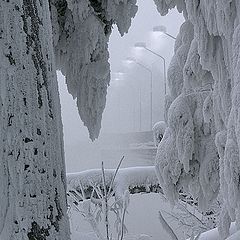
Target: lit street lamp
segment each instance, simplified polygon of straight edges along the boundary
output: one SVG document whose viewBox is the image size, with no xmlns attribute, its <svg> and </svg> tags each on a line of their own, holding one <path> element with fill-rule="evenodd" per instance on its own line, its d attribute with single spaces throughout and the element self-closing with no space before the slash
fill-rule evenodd
<svg viewBox="0 0 240 240">
<path fill-rule="evenodd" d="M 118 117 L 118 124 L 119 122 L 118 126 L 119 124 L 118 128 L 118 131 L 121 132 L 121 124 L 122 126 L 121 121 L 121 101 L 120 92 L 118 88 L 117 93 L 117 102 L 118 108 L 116 109 L 118 109 L 117 113 Z M 114 77 L 113 79 L 112 77 L 113 82 L 117 83 L 121 81 L 122 80 L 118 77 Z"/>
<path fill-rule="evenodd" d="M 176 40 L 176 37 L 172 36 L 171 34 L 167 33 L 166 27 L 162 25 L 158 26 L 153 27 L 153 32 L 159 32 L 166 35 L 175 40 Z"/>
<path fill-rule="evenodd" d="M 123 78 L 126 73 L 119 71 L 114 73 L 116 76 L 114 79 L 115 82 L 125 81 L 124 80 Z M 133 111 L 132 115 L 133 119 L 132 118 L 133 122 L 133 131 L 135 131 L 135 104 L 133 100 Z M 118 98 L 119 114 L 119 121 L 120 119 L 120 95 L 118 92 Z M 128 82 L 128 87 L 129 85 L 133 94 L 134 97 L 135 95 L 134 87 L 129 83 Z"/>
<path fill-rule="evenodd" d="M 150 52 L 156 56 L 162 59 L 163 60 L 163 64 L 164 78 L 164 92 L 166 96 L 166 61 L 164 57 L 148 48 L 147 47 L 145 42 L 138 42 L 136 43 L 135 43 L 134 47 L 137 48 L 142 48 Z"/>
<path fill-rule="evenodd" d="M 137 61 L 136 59 L 132 58 L 130 58 L 130 57 L 125 60 L 129 63 L 134 63 L 143 68 L 150 73 L 150 130 L 152 129 L 153 123 L 153 119 L 152 121 L 153 117 L 153 83 L 152 74 L 152 70 L 143 64 Z M 141 90 L 140 93 L 141 95 Z"/>
<path fill-rule="evenodd" d="M 139 130 L 141 133 L 142 129 L 142 99 L 141 86 L 141 82 L 140 80 L 139 91 Z M 130 58 L 128 58 L 124 60 L 122 61 L 125 62 L 128 64 L 134 63 L 134 61 Z"/>
</svg>

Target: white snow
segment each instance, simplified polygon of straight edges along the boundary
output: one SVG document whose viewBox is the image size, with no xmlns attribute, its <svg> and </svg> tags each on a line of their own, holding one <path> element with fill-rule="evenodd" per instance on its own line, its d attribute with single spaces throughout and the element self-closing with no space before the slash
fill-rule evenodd
<svg viewBox="0 0 240 240">
<path fill-rule="evenodd" d="M 98 137 L 100 131 L 101 125 L 102 114 L 105 107 L 107 90 L 110 79 L 110 67 L 108 61 L 109 56 L 108 49 L 108 43 L 113 23 L 117 25 L 121 35 L 128 31 L 131 24 L 131 18 L 134 17 L 137 11 L 136 0 L 107 0 L 101 1 L 79 0 L 66 0 L 62 2 L 52 1 L 51 9 L 54 38 L 55 53 L 57 66 L 65 76 L 69 93 L 75 98 L 77 98 L 77 104 L 80 116 L 85 125 L 88 129 L 90 138 L 93 140 Z"/>
<path fill-rule="evenodd" d="M 150 193 L 148 194 L 138 194 L 130 195 L 130 204 L 128 208 L 128 212 L 126 215 L 126 224 L 128 231 L 124 239 L 129 240 L 170 240 L 168 234 L 164 230 L 161 225 L 158 218 L 158 211 L 161 210 L 171 213 L 171 208 L 168 202 L 163 198 L 161 194 Z M 76 212 L 72 218 L 71 216 L 72 224 L 72 232 L 73 236 L 79 236 L 79 238 L 73 238 L 73 240 L 85 240 L 83 236 L 87 236 L 86 240 L 91 240 L 89 239 L 92 235 L 92 239 L 95 240 L 93 232 L 91 233 L 92 230 L 88 223 Z M 170 224 L 173 228 L 180 240 L 184 239 L 181 231 L 178 227 L 176 223 L 171 222 Z M 110 221 L 113 222 L 114 218 Z"/>
<path fill-rule="evenodd" d="M 219 229 L 222 240 L 228 236 L 228 229 L 231 221 L 236 221 L 236 225 L 240 227 L 240 191 L 239 187 L 240 171 L 239 153 L 240 149 L 240 88 L 239 79 L 240 59 L 239 55 L 240 49 L 240 2 L 236 0 L 229 1 L 219 0 L 213 1 L 205 0 L 201 1 L 197 0 L 186 1 L 182 0 L 154 0 L 158 10 L 162 14 L 167 14 L 169 10 L 175 7 L 184 15 L 186 21 L 182 26 L 175 45 L 175 53 L 168 70 L 168 81 L 170 93 L 166 98 L 165 113 L 165 121 L 167 125 L 162 138 L 159 142 L 159 134 L 155 137 L 158 148 L 156 160 L 156 171 L 158 179 L 166 195 L 172 204 L 177 201 L 179 189 L 186 192 L 198 201 L 198 206 L 203 211 L 207 211 L 216 200 L 220 201 L 222 211 L 219 218 Z M 127 31 L 133 16 L 137 13 L 136 0 L 104 0 L 93 6 L 91 0 L 76 1 L 68 0 L 68 7 L 63 18 L 59 12 L 59 6 L 52 10 L 55 51 L 58 66 L 66 77 L 69 92 L 76 98 L 80 116 L 89 130 L 91 140 L 98 136 L 100 130 L 102 113 L 105 105 L 107 88 L 109 81 L 109 70 L 107 44 L 112 24 L 116 23 L 121 34 Z M 118 177 L 118 191 L 121 196 L 128 185 L 146 181 L 156 181 L 152 168 L 136 169 L 132 172 L 128 170 L 120 170 Z M 73 175 L 68 177 L 71 185 L 76 187 L 79 180 L 87 184 L 87 177 Z M 86 173 L 91 176 L 90 181 L 101 182 L 101 174 L 96 171 Z M 108 182 L 113 175 L 113 171 L 109 169 L 106 173 Z"/>
<path fill-rule="evenodd" d="M 159 180 L 165 193 L 172 203 L 178 198 L 178 190 L 182 189 L 198 199 L 200 209 L 205 210 L 214 202 L 217 197 L 221 204 L 221 213 L 219 219 L 219 228 L 221 235 L 221 239 L 225 239 L 228 235 L 229 222 L 236 221 L 236 226 L 240 227 L 240 191 L 239 187 L 240 169 L 239 153 L 240 149 L 240 89 L 239 80 L 240 58 L 239 54 L 240 50 L 240 4 L 239 0 L 225 1 L 221 0 L 211 1 L 205 0 L 201 1 L 197 0 L 186 1 L 182 0 L 154 0 L 160 14 L 167 14 L 170 9 L 177 7 L 179 11 L 183 13 L 186 20 L 182 27 L 175 44 L 175 53 L 168 71 L 168 78 L 170 93 L 168 98 L 165 116 L 167 126 L 164 136 L 158 147 L 158 152 L 156 160 L 156 167 Z"/>
<path fill-rule="evenodd" d="M 63 161 L 61 124 L 55 74 L 55 66 L 53 62 L 52 41 L 54 45 L 56 64 L 65 76 L 69 93 L 76 99 L 80 116 L 87 127 L 92 141 L 99 136 L 102 114 L 105 106 L 110 74 L 108 43 L 112 25 L 116 24 L 121 35 L 127 32 L 137 11 L 136 0 L 104 0 L 100 1 L 80 0 L 50 0 L 53 36 L 52 40 L 48 4 L 38 5 L 41 10 L 40 19 L 47 27 L 39 30 L 42 59 L 37 61 L 41 66 L 43 60 L 47 63 L 44 70 L 36 66 L 36 47 L 21 44 L 32 30 L 27 31 L 26 26 L 30 26 L 30 18 L 23 21 L 23 15 L 13 13 L 12 3 L 3 1 L 0 5 L 0 26 L 4 31 L 0 32 L 0 58 L 1 96 L 0 100 L 2 146 L 1 150 L 3 157 L 1 172 L 2 186 L 0 197 L 4 205 L 0 212 L 1 217 L 0 228 L 1 235 L 9 238 L 13 231 L 8 229 L 8 221 L 13 221 L 13 213 L 15 206 L 20 212 L 23 205 L 34 205 L 35 200 L 25 199 L 25 185 L 30 185 L 26 190 L 35 195 L 46 188 L 36 183 L 41 179 L 40 174 L 33 174 L 35 170 L 40 172 L 42 163 L 43 171 L 47 161 L 47 170 L 56 169 L 58 174 L 51 174 L 48 181 L 43 181 L 48 189 L 53 186 L 64 191 Z M 185 21 L 176 40 L 175 53 L 168 70 L 168 81 L 170 92 L 166 98 L 165 115 L 166 126 L 162 123 L 154 128 L 155 140 L 158 147 L 155 167 L 137 167 L 119 170 L 114 185 L 117 196 L 124 196 L 129 187 L 155 184 L 159 181 L 166 195 L 172 204 L 176 203 L 180 189 L 198 201 L 198 207 L 205 212 L 217 199 L 222 207 L 219 218 L 219 239 L 227 239 L 231 222 L 236 221 L 236 228 L 240 229 L 240 188 L 239 184 L 240 174 L 240 63 L 240 0 L 227 1 L 223 0 L 154 0 L 160 14 L 167 14 L 169 10 L 175 7 L 184 14 Z M 68 175 L 68 188 L 76 189 L 82 186 L 97 185 L 102 183 L 102 170 L 90 170 L 85 172 Z M 26 209 L 17 216 L 21 216 L 21 229 L 30 227 L 30 222 L 25 217 Z M 200 239 L 208 239 L 216 237 L 216 229 L 202 235 Z M 115 170 L 106 170 L 106 182 L 110 183 Z M 31 172 L 26 177 L 22 172 L 27 162 Z M 57 200 L 52 192 L 50 201 L 42 203 L 48 205 Z M 17 198 L 14 206 L 9 207 L 9 198 Z M 40 212 L 49 210 L 41 204 L 37 203 Z M 38 213 L 30 209 L 32 218 L 37 218 Z M 239 231 L 228 239 L 239 239 Z M 38 100 L 35 99 L 32 88 L 38 91 Z M 65 207 L 64 198 L 59 198 L 61 207 Z M 36 75 L 34 71 L 37 71 L 37 89 L 33 80 Z M 38 149 L 35 153 L 31 150 L 36 142 Z M 34 130 L 42 130 L 43 138 Z M 23 145 L 23 137 L 27 140 L 28 146 Z M 15 165 L 19 155 L 22 161 Z M 41 216 L 50 216 L 45 211 Z M 67 227 L 62 227 L 67 236 Z M 41 219 L 42 226 L 48 225 Z M 25 113 L 33 115 L 28 119 Z M 52 215 L 57 219 L 57 212 Z M 5 134 L 6 128 L 10 130 Z M 163 138 L 158 137 L 163 133 Z M 21 11 L 27 10 L 21 7 Z M 13 116 L 17 112 L 19 116 Z M 24 181 L 30 181 L 24 185 Z"/>
<path fill-rule="evenodd" d="M 113 184 L 114 190 L 115 188 L 116 195 L 122 198 L 126 190 L 135 186 L 143 186 L 147 187 L 152 185 L 156 185 L 158 182 L 155 171 L 155 168 L 152 166 L 137 167 L 125 168 L 119 169 L 115 180 Z M 102 173 L 101 169 L 92 169 L 94 170 L 89 170 L 78 173 L 67 174 L 67 182 L 68 190 L 75 189 L 81 189 L 80 184 L 84 187 L 83 188 L 93 185 L 95 186 L 102 185 Z M 106 169 L 105 172 L 106 180 L 106 184 L 109 186 L 114 175 L 115 169 Z"/>
<path fill-rule="evenodd" d="M 225 240 L 239 240 L 240 238 L 240 231 L 237 231 L 237 232 L 233 234 L 229 237 Z"/>
<path fill-rule="evenodd" d="M 162 139 L 166 128 L 166 123 L 164 121 L 160 121 L 156 123 L 155 123 L 152 129 L 153 133 L 153 135 L 155 146 L 158 146 Z"/>
<path fill-rule="evenodd" d="M 222 239 L 222 237 L 219 233 L 217 228 L 215 228 L 206 232 L 202 233 L 198 239 L 199 240 L 217 240 Z M 236 226 L 235 222 L 234 224 L 233 222 L 230 227 L 230 236 L 225 240 L 239 240 L 240 238 L 239 239 L 240 234 L 239 236 L 239 231 L 237 231 Z M 189 238 L 188 240 L 190 240 Z"/>
</svg>

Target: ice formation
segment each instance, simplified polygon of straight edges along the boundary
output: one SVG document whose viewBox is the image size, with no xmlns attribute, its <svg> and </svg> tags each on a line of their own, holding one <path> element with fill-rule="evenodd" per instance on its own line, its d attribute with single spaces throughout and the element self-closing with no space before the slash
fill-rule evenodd
<svg viewBox="0 0 240 240">
<path fill-rule="evenodd" d="M 65 76 L 69 93 L 75 98 L 77 98 L 77 104 L 80 116 L 89 131 L 89 135 L 92 140 L 98 137 L 101 125 L 102 112 L 105 106 L 107 90 L 110 78 L 110 67 L 108 61 L 109 56 L 108 49 L 108 42 L 111 32 L 113 24 L 116 24 L 121 35 L 128 31 L 131 24 L 131 18 L 135 16 L 137 9 L 136 0 L 104 0 L 100 1 L 88 0 L 51 0 L 51 12 L 53 28 L 55 53 L 57 66 Z"/>
<path fill-rule="evenodd" d="M 153 137 L 155 146 L 158 146 L 162 139 L 166 128 L 166 123 L 164 121 L 160 121 L 156 123 L 155 123 L 152 129 L 153 133 Z"/>
<path fill-rule="evenodd" d="M 231 221 L 236 221 L 237 228 L 240 229 L 240 161 L 239 157 L 240 143 L 240 89 L 239 80 L 240 58 L 239 54 L 240 50 L 240 2 L 236 0 L 227 1 L 221 0 L 211 1 L 190 0 L 192 1 L 176 0 L 171 1 L 165 0 L 153 0 L 161 14 L 167 14 L 170 9 L 175 7 L 184 14 L 185 21 L 177 38 L 175 46 L 175 53 L 168 72 L 168 79 L 170 91 L 166 111 L 167 128 L 161 142 L 158 147 L 158 154 L 156 160 L 156 167 L 159 180 L 166 194 L 173 204 L 177 197 L 179 189 L 184 189 L 198 199 L 201 209 L 204 210 L 218 195 L 222 202 L 222 210 L 219 227 L 221 238 L 225 239 L 228 234 L 228 229 Z"/>
</svg>

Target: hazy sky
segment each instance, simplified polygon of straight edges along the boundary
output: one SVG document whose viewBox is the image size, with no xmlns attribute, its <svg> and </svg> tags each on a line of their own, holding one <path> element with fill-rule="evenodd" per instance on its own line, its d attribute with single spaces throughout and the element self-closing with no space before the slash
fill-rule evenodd
<svg viewBox="0 0 240 240">
<path fill-rule="evenodd" d="M 163 87 L 162 64 L 161 60 L 143 50 L 137 51 L 133 49 L 134 42 L 145 41 L 150 48 L 162 55 L 166 58 L 168 63 L 173 53 L 174 40 L 168 37 L 158 35 L 151 33 L 152 28 L 157 25 L 165 25 L 167 28 L 167 32 L 175 36 L 177 35 L 180 26 L 183 21 L 183 17 L 176 10 L 172 10 L 166 17 L 161 17 L 157 10 L 152 0 L 138 0 L 138 4 L 139 8 L 136 17 L 132 20 L 132 25 L 128 33 L 121 37 L 115 26 L 111 35 L 109 45 L 111 70 L 113 79 L 115 77 L 114 72 L 123 71 L 127 73 L 122 79 L 121 83 L 116 82 L 112 79 L 108 90 L 107 105 L 103 115 L 102 128 L 101 135 L 105 132 L 125 132 L 138 130 L 139 126 L 139 92 L 140 80 L 142 85 L 142 100 L 143 130 L 150 130 L 149 114 L 150 116 L 149 101 L 149 76 L 147 72 L 133 65 L 127 66 L 123 62 L 126 57 L 133 56 L 140 62 L 153 69 L 154 86 L 154 91 L 153 95 L 154 101 L 154 121 L 161 120 L 161 113 L 163 105 Z M 68 164 L 73 156 L 72 154 L 75 150 L 75 155 L 81 155 L 81 151 L 77 152 L 76 147 L 80 142 L 87 142 L 91 145 L 91 141 L 88 138 L 88 133 L 79 117 L 75 101 L 72 98 L 67 92 L 64 78 L 60 73 L 58 74 L 63 121 L 66 161 Z"/>
</svg>

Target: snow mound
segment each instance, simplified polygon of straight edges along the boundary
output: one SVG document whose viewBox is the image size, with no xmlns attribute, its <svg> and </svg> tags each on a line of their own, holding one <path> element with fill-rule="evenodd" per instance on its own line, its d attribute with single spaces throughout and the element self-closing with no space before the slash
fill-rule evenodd
<svg viewBox="0 0 240 240">
<path fill-rule="evenodd" d="M 122 198 L 126 190 L 132 189 L 143 186 L 147 189 L 149 186 L 158 185 L 158 180 L 156 175 L 154 166 L 150 166 L 148 167 L 137 167 L 125 168 L 119 169 L 114 182 L 113 187 L 115 191 L 116 196 Z M 102 169 L 92 169 L 94 170 L 89 170 L 77 173 L 67 174 L 67 186 L 68 190 L 81 190 L 81 188 L 86 189 L 90 186 L 102 186 Z M 106 186 L 110 186 L 112 180 L 114 175 L 115 171 L 114 169 L 105 169 Z"/>
</svg>

